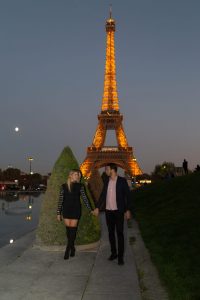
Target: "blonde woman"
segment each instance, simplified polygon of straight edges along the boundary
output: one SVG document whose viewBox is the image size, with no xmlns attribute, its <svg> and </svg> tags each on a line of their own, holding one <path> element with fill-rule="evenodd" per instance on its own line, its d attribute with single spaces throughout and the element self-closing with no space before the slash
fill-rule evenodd
<svg viewBox="0 0 200 300">
<path fill-rule="evenodd" d="M 62 184 L 60 191 L 57 212 L 57 220 L 60 221 L 63 219 L 66 227 L 66 233 L 68 241 L 67 246 L 65 252 L 64 259 L 69 259 L 69 256 L 75 256 L 75 250 L 74 243 L 76 238 L 76 234 L 79 220 L 81 216 L 81 206 L 80 197 L 82 198 L 84 203 L 91 213 L 94 213 L 90 202 L 87 196 L 84 185 L 80 181 L 81 175 L 80 170 L 74 169 L 69 172 L 69 175 L 66 183 Z"/>
</svg>

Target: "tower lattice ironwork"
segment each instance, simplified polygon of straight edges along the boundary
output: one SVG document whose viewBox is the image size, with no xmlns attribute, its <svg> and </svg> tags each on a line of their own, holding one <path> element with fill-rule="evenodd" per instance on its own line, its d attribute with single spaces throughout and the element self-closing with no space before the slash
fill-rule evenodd
<svg viewBox="0 0 200 300">
<path fill-rule="evenodd" d="M 104 90 L 102 100 L 101 112 L 98 116 L 98 125 L 91 146 L 87 148 L 87 155 L 80 167 L 84 177 L 90 177 L 93 170 L 103 167 L 108 163 L 114 162 L 120 167 L 124 169 L 130 176 L 134 176 L 142 174 L 142 172 L 133 153 L 133 148 L 129 146 L 127 140 L 122 123 L 123 117 L 119 110 L 119 105 L 117 89 L 116 76 L 115 51 L 115 42 L 114 38 L 115 30 L 115 21 L 112 17 L 111 9 L 110 11 L 110 15 L 106 22 L 106 31 L 107 35 L 106 44 L 106 57 L 104 81 Z M 105 139 L 107 130 L 115 130 L 118 147 L 108 146 L 104 146 Z"/>
</svg>

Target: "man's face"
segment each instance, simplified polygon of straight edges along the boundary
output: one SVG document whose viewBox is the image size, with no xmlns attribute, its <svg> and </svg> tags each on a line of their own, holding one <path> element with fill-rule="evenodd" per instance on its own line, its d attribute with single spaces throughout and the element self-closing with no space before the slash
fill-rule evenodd
<svg viewBox="0 0 200 300">
<path fill-rule="evenodd" d="M 107 175 L 108 176 L 112 175 L 111 174 L 111 171 L 110 166 L 106 166 L 105 168 L 105 172 Z"/>
</svg>

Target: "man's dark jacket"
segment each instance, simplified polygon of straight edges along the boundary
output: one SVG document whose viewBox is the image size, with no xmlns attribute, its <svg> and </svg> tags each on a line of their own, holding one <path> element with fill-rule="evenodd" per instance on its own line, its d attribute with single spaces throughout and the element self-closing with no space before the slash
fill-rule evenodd
<svg viewBox="0 0 200 300">
<path fill-rule="evenodd" d="M 128 210 L 130 210 L 131 196 L 129 187 L 127 181 L 124 177 L 119 176 L 117 177 L 116 188 L 116 199 L 117 207 L 120 212 L 125 212 Z M 97 208 L 102 208 L 100 209 L 105 210 L 106 206 L 106 199 L 109 181 L 108 179 L 104 184 L 103 189 L 99 198 L 99 200 L 96 205 Z"/>
</svg>

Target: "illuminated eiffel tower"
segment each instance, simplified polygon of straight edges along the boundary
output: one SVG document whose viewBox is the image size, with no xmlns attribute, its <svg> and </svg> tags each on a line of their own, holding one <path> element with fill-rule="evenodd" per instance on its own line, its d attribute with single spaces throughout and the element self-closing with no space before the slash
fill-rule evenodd
<svg viewBox="0 0 200 300">
<path fill-rule="evenodd" d="M 80 167 L 84 177 L 89 178 L 93 170 L 100 168 L 111 162 L 116 163 L 120 167 L 125 170 L 126 173 L 133 177 L 134 176 L 142 174 L 142 172 L 133 153 L 133 148 L 129 147 L 123 127 L 122 123 L 123 117 L 119 110 L 118 96 L 117 92 L 115 58 L 115 45 L 114 41 L 115 25 L 115 21 L 112 17 L 112 13 L 110 8 L 110 15 L 106 22 L 107 43 L 106 46 L 106 58 L 104 82 L 104 88 L 101 111 L 98 117 L 98 124 L 94 138 L 91 146 L 87 148 L 87 155 Z M 108 146 L 104 146 L 105 139 L 107 130 L 115 130 L 118 147 Z"/>
</svg>

